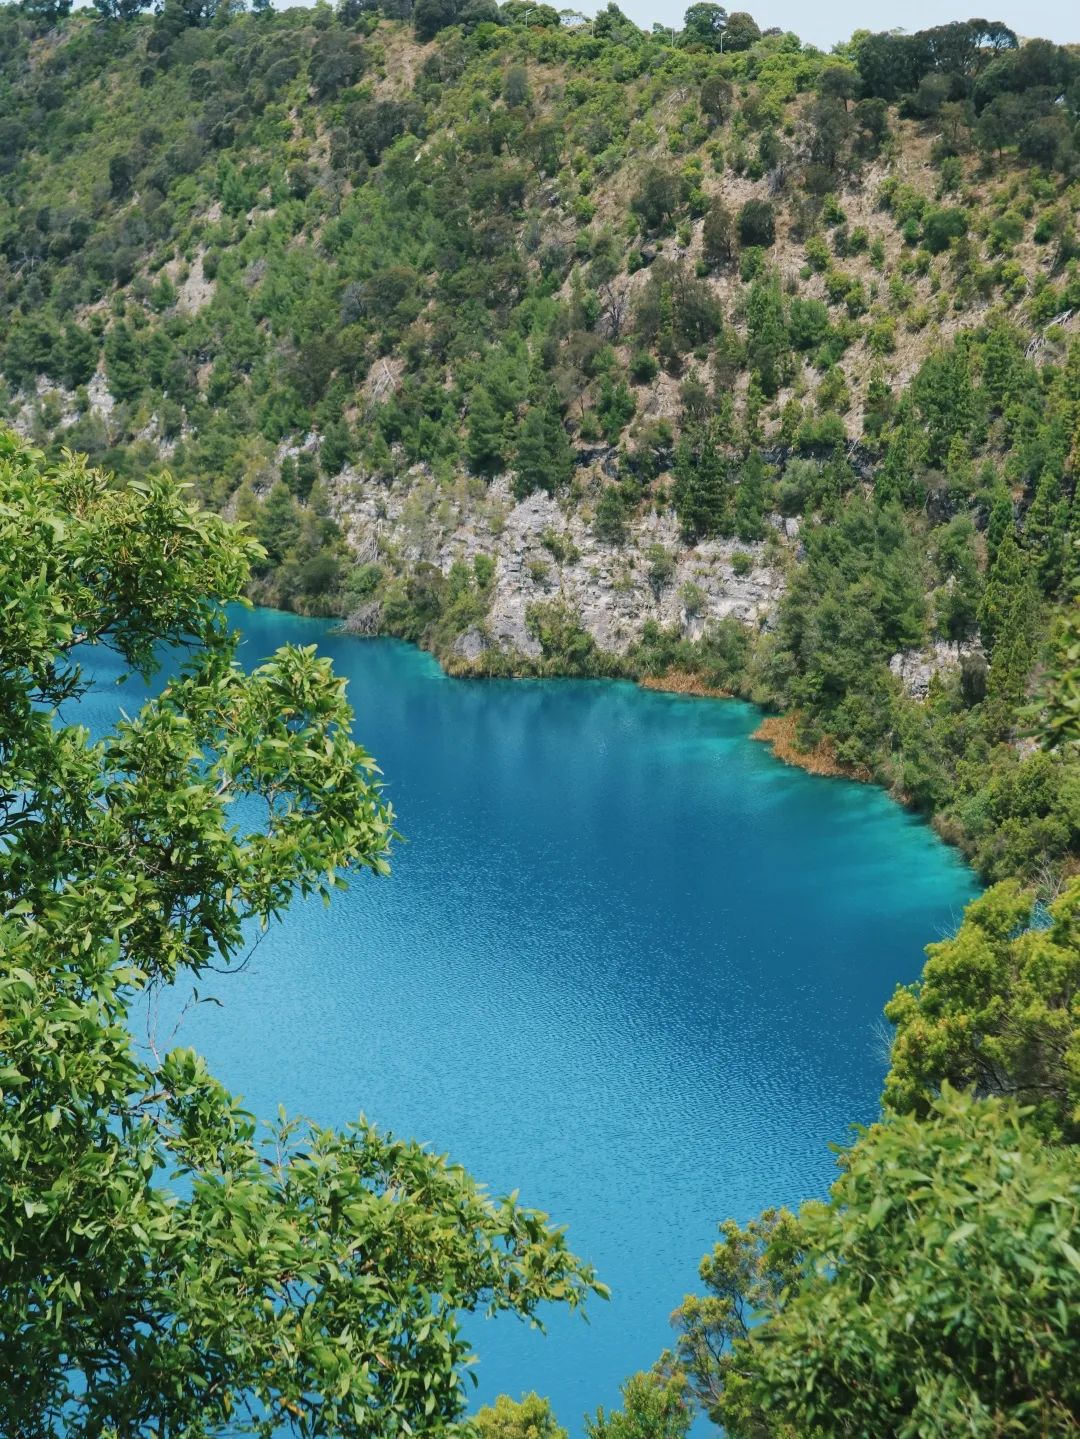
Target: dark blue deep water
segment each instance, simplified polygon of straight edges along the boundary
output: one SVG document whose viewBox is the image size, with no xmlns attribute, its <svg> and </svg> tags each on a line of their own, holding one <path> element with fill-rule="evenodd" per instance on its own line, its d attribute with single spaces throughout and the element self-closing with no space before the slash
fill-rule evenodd
<svg viewBox="0 0 1080 1439">
<path fill-rule="evenodd" d="M 222 1005 L 190 1012 L 178 1040 L 198 1047 L 255 1112 L 273 1117 L 279 1104 L 329 1123 L 367 1116 L 449 1153 L 499 1193 L 513 1189 L 569 1226 L 572 1244 L 613 1288 L 611 1304 L 594 1303 L 590 1323 L 553 1313 L 546 1337 L 508 1317 L 474 1323 L 481 1399 L 533 1389 L 551 1397 L 560 1420 L 579 1433 L 582 1411 L 616 1401 L 620 1380 L 653 1361 L 670 1340 L 669 1313 L 691 1287 L 717 1221 L 824 1194 L 835 1169 L 827 1144 L 846 1139 L 849 1123 L 873 1119 L 884 1066 L 881 1008 L 897 983 L 917 976 L 924 944 L 954 928 L 975 883 L 957 857 L 875 788 L 813 778 L 782 765 L 749 737 L 760 717 L 747 705 L 664 696 L 613 682 L 462 682 L 444 677 L 431 657 L 400 643 L 337 637 L 329 624 L 265 611 L 243 616 L 244 662 L 254 664 L 282 642 L 317 642 L 348 678 L 359 738 L 381 763 L 403 835 L 390 881 L 363 878 L 330 906 L 300 902 L 260 946 L 248 971 L 216 981 Z M 78 717 L 98 727 L 116 716 L 115 667 L 93 661 L 100 683 Z"/>
</svg>

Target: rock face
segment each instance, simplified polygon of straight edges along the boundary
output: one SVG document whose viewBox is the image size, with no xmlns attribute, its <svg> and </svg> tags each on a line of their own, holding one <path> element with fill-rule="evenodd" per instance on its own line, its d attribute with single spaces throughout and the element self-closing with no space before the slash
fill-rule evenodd
<svg viewBox="0 0 1080 1439">
<path fill-rule="evenodd" d="M 889 669 L 900 681 L 906 693 L 914 699 L 921 701 L 926 700 L 932 679 L 939 674 L 959 671 L 966 655 L 983 654 L 978 644 L 938 641 L 926 650 L 909 650 L 894 654 L 889 661 Z"/>
<path fill-rule="evenodd" d="M 790 542 L 782 523 L 768 542 L 709 541 L 690 548 L 682 542 L 673 513 L 651 513 L 634 524 L 617 547 L 600 541 L 580 513 L 568 514 L 557 499 L 540 491 L 516 503 L 505 478 L 486 484 L 462 478 L 453 491 L 437 486 L 421 466 L 389 485 L 346 470 L 330 487 L 331 508 L 357 556 L 389 556 L 407 570 L 426 562 L 447 573 L 454 562 L 488 555 L 496 563 L 491 605 L 484 633 L 474 630 L 460 637 L 457 648 L 464 658 L 474 659 L 488 646 L 536 657 L 540 647 L 527 628 L 527 610 L 532 603 L 559 602 L 575 613 L 600 648 L 622 654 L 637 640 L 649 619 L 698 639 L 710 623 L 730 616 L 752 626 L 768 626 L 784 589 L 783 556 Z"/>
<path fill-rule="evenodd" d="M 78 393 L 39 375 L 32 392 L 24 392 L 8 423 L 23 438 L 34 439 L 36 410 L 43 405 L 52 405 L 55 415 L 55 426 L 63 440 L 62 427 L 69 426 L 80 418 L 81 412 Z M 99 367 L 85 386 L 86 403 L 85 414 L 102 422 L 108 433 L 117 402 L 110 391 L 104 371 Z M 164 436 L 156 413 L 150 416 L 148 422 L 130 438 L 152 444 L 161 458 L 167 461 L 175 451 L 177 440 Z M 190 435 L 190 427 L 185 424 L 180 430 L 183 435 Z"/>
</svg>

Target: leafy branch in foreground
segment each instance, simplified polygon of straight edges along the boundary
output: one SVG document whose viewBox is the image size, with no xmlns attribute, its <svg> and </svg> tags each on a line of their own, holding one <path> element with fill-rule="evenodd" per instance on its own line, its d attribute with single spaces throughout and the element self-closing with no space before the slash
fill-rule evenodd
<svg viewBox="0 0 1080 1439">
<path fill-rule="evenodd" d="M 542 1215 L 488 1197 L 460 1168 L 360 1122 L 339 1133 L 284 1118 L 265 1135 L 190 1049 L 144 1060 L 130 1039 L 130 1008 L 147 986 L 237 958 L 251 922 L 266 923 L 296 894 L 329 893 L 357 869 L 385 873 L 393 820 L 369 757 L 352 741 L 344 685 L 312 650 L 287 648 L 246 676 L 220 606 L 241 596 L 254 546 L 220 519 L 196 512 L 166 476 L 123 489 L 68 455 L 54 466 L 11 436 L 0 435 L 0 1135 L 0 1431 L 11 1436 L 132 1436 L 448 1434 L 463 1424 L 462 1367 L 470 1355 L 457 1318 L 463 1309 L 511 1310 L 530 1319 L 546 1299 L 577 1306 L 597 1284 Z M 66 721 L 64 706 L 85 690 L 78 645 L 104 644 L 149 678 L 165 646 L 187 655 L 177 677 L 102 741 Z"/>
<path fill-rule="evenodd" d="M 961 1095 L 946 1085 L 927 1118 L 896 1117 L 867 1131 L 842 1157 L 842 1172 L 829 1203 L 764 1216 L 743 1230 L 732 1224 L 701 1270 L 710 1294 L 687 1300 L 678 1314 L 678 1354 L 710 1416 L 735 1439 L 811 1439 L 816 1436 L 891 1436 L 895 1439 L 952 1439 L 956 1436 L 1074 1435 L 1080 1414 L 1080 1377 L 1076 1365 L 1075 1318 L 1080 1302 L 1080 1255 L 1074 1245 L 1080 1222 L 1080 1165 L 1075 1148 L 1049 1148 L 1013 1102 Z"/>
<path fill-rule="evenodd" d="M 926 1115 L 944 1079 L 983 1095 L 1014 1095 L 1029 1108 L 1029 1121 L 1050 1139 L 1080 1140 L 1080 881 L 1073 880 L 1049 908 L 1045 924 L 1034 923 L 1034 897 L 1009 880 L 996 885 L 968 906 L 963 924 L 954 937 L 931 945 L 921 980 L 910 986 L 901 986 L 885 1009 L 897 1031 L 884 1093 L 887 1108 Z"/>
</svg>

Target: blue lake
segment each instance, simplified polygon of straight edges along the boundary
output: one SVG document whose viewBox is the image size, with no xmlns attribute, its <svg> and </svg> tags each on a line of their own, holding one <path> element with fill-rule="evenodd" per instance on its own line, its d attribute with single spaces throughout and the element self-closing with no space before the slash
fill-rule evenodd
<svg viewBox="0 0 1080 1439">
<path fill-rule="evenodd" d="M 380 762 L 403 835 L 389 880 L 360 879 L 331 906 L 300 902 L 261 944 L 247 971 L 215 981 L 222 1004 L 189 1012 L 177 1041 L 198 1047 L 255 1112 L 273 1117 L 279 1103 L 327 1123 L 367 1116 L 449 1153 L 499 1193 L 512 1189 L 568 1226 L 573 1248 L 593 1261 L 614 1298 L 592 1304 L 591 1323 L 553 1312 L 546 1337 L 508 1317 L 474 1323 L 480 1401 L 533 1389 L 551 1398 L 560 1421 L 579 1434 L 582 1412 L 617 1401 L 619 1382 L 670 1344 L 669 1312 L 696 1283 L 698 1258 L 713 1243 L 716 1221 L 824 1194 L 835 1171 L 829 1144 L 847 1139 L 851 1121 L 872 1121 L 884 1068 L 882 1006 L 897 983 L 917 976 L 925 943 L 954 929 L 976 882 L 954 853 L 873 787 L 816 779 L 782 765 L 749 737 L 760 717 L 750 706 L 658 695 L 624 683 L 559 681 L 469 682 L 447 679 L 429 656 L 403 644 L 335 636 L 330 624 L 264 611 L 242 616 L 244 664 L 255 664 L 282 642 L 318 643 L 348 678 L 358 737 Z M 93 657 L 97 685 L 78 717 L 98 729 L 138 697 L 111 685 L 120 668 Z"/>
</svg>

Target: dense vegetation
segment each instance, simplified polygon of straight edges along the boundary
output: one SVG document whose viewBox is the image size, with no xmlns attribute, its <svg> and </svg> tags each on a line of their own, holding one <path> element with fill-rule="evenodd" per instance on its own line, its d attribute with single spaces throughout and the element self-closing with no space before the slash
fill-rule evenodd
<svg viewBox="0 0 1080 1439">
<path fill-rule="evenodd" d="M 719 535 L 760 550 L 790 577 L 774 630 L 753 635 L 722 621 L 688 641 L 698 586 L 683 587 L 683 628 L 648 623 L 627 653 L 601 650 L 548 572 L 575 561 L 573 542 L 553 529 L 528 615 L 536 657 L 489 648 L 472 666 L 488 672 L 663 674 L 675 668 L 797 716 L 799 744 L 831 743 L 837 764 L 874 775 L 966 849 L 984 876 L 1046 880 L 1077 849 L 1080 790 L 1072 761 L 1028 754 L 1017 717 L 1077 578 L 1077 469 L 1080 459 L 1080 245 L 1076 231 L 1080 62 L 1073 51 L 973 20 L 906 37 L 860 34 L 829 56 L 734 16 L 720 54 L 721 10 L 698 4 L 679 35 L 642 33 L 611 6 L 594 21 L 562 24 L 547 7 L 425 1 L 406 22 L 366 5 L 249 14 L 172 2 L 153 17 L 105 3 L 97 19 L 48 4 L 0 10 L 0 363 L 12 418 L 42 445 L 75 447 L 127 478 L 168 465 L 208 503 L 246 520 L 263 546 L 251 589 L 256 598 L 308 610 L 364 614 L 364 625 L 421 641 L 461 669 L 460 636 L 483 635 L 500 576 L 488 552 L 427 563 L 408 536 L 451 506 L 498 529 L 505 499 L 550 491 L 617 555 L 642 516 L 675 508 L 687 547 Z M 407 497 L 391 539 L 359 555 L 345 541 L 351 504 L 398 482 Z M 911 697 L 888 661 L 935 645 L 929 696 Z M 672 552 L 653 545 L 647 584 L 658 595 L 671 582 Z M 777 516 L 802 523 L 797 547 L 781 537 Z"/>
<path fill-rule="evenodd" d="M 357 753 L 343 739 L 340 691 L 313 657 L 288 651 L 263 675 L 241 680 L 211 604 L 236 594 L 364 622 L 424 643 L 461 668 L 460 637 L 481 636 L 480 671 L 692 676 L 793 715 L 797 738 L 919 808 L 996 883 L 888 1009 L 897 1031 L 882 1123 L 857 1140 L 830 1203 L 724 1228 L 701 1273 L 708 1293 L 681 1306 L 676 1349 L 587 1425 L 592 1439 L 683 1439 L 696 1402 L 738 1436 L 1064 1434 L 1076 1431 L 1080 1092 L 1080 758 L 1080 629 L 1075 614 L 1080 528 L 1080 55 L 982 20 L 907 35 L 858 34 L 829 56 L 708 3 L 691 6 L 681 33 L 642 33 L 611 4 L 591 22 L 513 0 L 437 0 L 283 11 L 170 0 L 152 17 L 123 0 L 70 16 L 63 0 L 0 9 L 0 361 L 7 417 L 53 458 L 70 445 L 116 472 L 115 489 L 64 460 L 52 467 L 5 441 L 2 785 L 10 927 L 4 1022 L 5 1305 L 0 1342 L 10 1404 L 33 1403 L 38 1433 L 152 1426 L 191 1365 L 221 1366 L 179 1422 L 219 1433 L 241 1393 L 313 1433 L 436 1429 L 459 1419 L 457 1309 L 485 1300 L 528 1310 L 545 1293 L 577 1298 L 591 1280 L 535 1217 L 490 1207 L 462 1177 L 369 1131 L 313 1135 L 293 1158 L 268 1157 L 234 1104 L 187 1055 L 148 1069 L 132 1057 L 122 1024 L 133 995 L 154 978 L 237 950 L 230 887 L 253 916 L 270 914 L 329 867 L 379 863 L 389 821 Z M 411 536 L 462 513 L 495 536 L 509 505 L 551 493 L 566 524 L 544 535 L 553 567 L 575 564 L 570 522 L 584 523 L 616 563 L 649 517 L 676 516 L 681 554 L 727 539 L 783 571 L 787 589 L 768 627 L 647 623 L 627 650 L 606 651 L 539 571 L 527 619 L 536 654 L 497 651 L 486 626 L 500 578 L 492 552 L 443 544 L 433 565 Z M 103 748 L 40 714 L 78 688 L 71 642 L 96 631 L 143 667 L 156 639 L 196 633 L 206 657 Z M 271 806 L 268 839 L 229 836 L 199 755 L 229 784 L 297 794 L 287 822 Z M 389 1192 L 415 1194 L 375 1287 L 326 1243 L 353 1225 L 374 1234 Z M 484 1439 L 558 1438 L 551 1411 L 536 1397 L 482 1415 Z M 345 1356 L 285 1335 L 296 1289 L 325 1317 L 352 1315 Z M 328 817 L 305 769 L 326 744 L 355 809 Z M 384 511 L 405 494 L 390 540 L 359 552 L 348 536 L 359 503 Z M 182 507 L 165 465 L 209 507 L 248 522 L 258 547 Z M 403 1265 L 435 1319 L 389 1311 Z M 673 583 L 675 551 L 650 545 L 646 584 L 658 595 Z M 392 1383 L 377 1358 L 385 1327 L 409 1362 Z M 925 693 L 903 684 L 905 657 L 933 656 Z M 80 1058 L 77 1077 L 52 1060 L 62 1034 Z M 314 1234 L 310 1206 L 327 1204 L 334 1224 Z M 240 1336 L 226 1357 L 215 1346 L 219 1322 Z M 176 1195 L 156 1183 L 167 1165 L 184 1176 Z"/>
<path fill-rule="evenodd" d="M 1049 1149 L 1010 1103 L 959 1096 L 947 1088 L 925 1119 L 894 1118 L 870 1131 L 844 1155 L 844 1170 L 827 1205 L 806 1205 L 797 1218 L 783 1211 L 767 1212 L 744 1229 L 726 1223 L 720 1244 L 701 1264 L 708 1295 L 688 1300 L 680 1312 L 679 1356 L 708 1413 L 734 1438 L 886 1435 L 914 1439 L 951 1439 L 957 1435 L 1074 1435 L 1080 1413 L 1074 1321 L 1080 1294 L 1080 1254 L 1073 1245 L 1080 1220 L 1080 1170 L 1074 1150 Z"/>
<path fill-rule="evenodd" d="M 392 822 L 366 755 L 351 739 L 342 683 L 312 649 L 285 648 L 249 675 L 241 671 L 220 607 L 245 585 L 252 544 L 216 517 L 199 515 L 166 479 L 117 489 L 79 462 L 43 470 L 36 455 L 0 435 L 0 602 L 4 616 L 0 690 L 0 888 L 3 898 L 0 986 L 0 1431 L 12 1436 L 271 1434 L 282 1421 L 311 1436 L 452 1432 L 463 1416 L 462 1367 L 469 1353 L 457 1314 L 480 1305 L 530 1314 L 543 1298 L 578 1304 L 593 1280 L 540 1215 L 491 1199 L 446 1160 L 361 1122 L 339 1133 L 288 1119 L 261 1131 L 193 1051 L 135 1044 L 128 1017 L 148 987 L 240 959 L 253 938 L 247 920 L 268 921 L 296 894 L 329 893 L 352 871 L 386 872 Z M 77 646 L 100 643 L 149 675 L 164 642 L 184 646 L 189 658 L 157 697 L 98 742 L 58 714 L 83 688 Z"/>
</svg>

